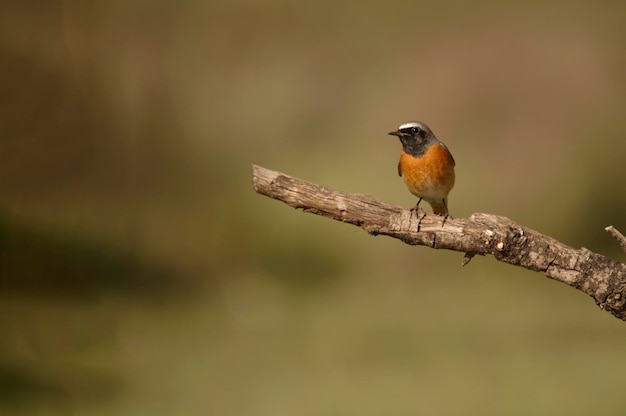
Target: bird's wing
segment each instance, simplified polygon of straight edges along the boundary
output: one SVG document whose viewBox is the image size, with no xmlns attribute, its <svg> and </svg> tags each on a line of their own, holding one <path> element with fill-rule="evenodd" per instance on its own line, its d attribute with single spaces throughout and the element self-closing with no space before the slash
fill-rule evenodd
<svg viewBox="0 0 626 416">
<path fill-rule="evenodd" d="M 451 153 L 447 147 L 443 142 L 439 142 L 440 145 L 445 149 L 451 160 L 454 166 L 456 166 L 456 163 Z"/>
</svg>

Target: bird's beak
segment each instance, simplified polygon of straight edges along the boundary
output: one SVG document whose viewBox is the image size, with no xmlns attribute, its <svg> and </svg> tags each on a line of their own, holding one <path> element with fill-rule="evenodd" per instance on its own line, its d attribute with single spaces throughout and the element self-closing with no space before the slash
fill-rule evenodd
<svg viewBox="0 0 626 416">
<path fill-rule="evenodd" d="M 390 132 L 387 134 L 399 137 L 403 134 L 399 131 L 392 131 L 394 132 Z"/>
</svg>

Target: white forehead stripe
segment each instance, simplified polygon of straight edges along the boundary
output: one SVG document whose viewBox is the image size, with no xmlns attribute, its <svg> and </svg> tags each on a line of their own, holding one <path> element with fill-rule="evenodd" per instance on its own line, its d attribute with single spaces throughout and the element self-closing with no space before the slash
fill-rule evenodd
<svg viewBox="0 0 626 416">
<path fill-rule="evenodd" d="M 399 126 L 398 130 L 400 130 L 413 127 L 420 127 L 420 123 L 415 121 L 409 121 L 411 122 L 407 122 Z"/>
</svg>

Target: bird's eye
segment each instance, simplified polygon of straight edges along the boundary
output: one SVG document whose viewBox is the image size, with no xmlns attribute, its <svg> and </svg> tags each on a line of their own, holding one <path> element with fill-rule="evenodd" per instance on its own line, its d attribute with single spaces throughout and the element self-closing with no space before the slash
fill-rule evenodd
<svg viewBox="0 0 626 416">
<path fill-rule="evenodd" d="M 416 134 L 418 134 L 420 131 L 421 130 L 417 127 L 412 127 L 411 129 L 411 133 Z"/>
</svg>

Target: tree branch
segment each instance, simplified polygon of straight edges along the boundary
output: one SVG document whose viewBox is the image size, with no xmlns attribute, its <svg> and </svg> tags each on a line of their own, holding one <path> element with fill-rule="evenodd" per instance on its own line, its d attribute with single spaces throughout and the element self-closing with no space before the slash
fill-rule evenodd
<svg viewBox="0 0 626 416">
<path fill-rule="evenodd" d="M 620 246 L 625 253 L 626 253 L 626 237 L 618 231 L 615 227 L 611 226 L 609 226 L 604 229 L 608 232 L 617 240 L 620 245 Z"/>
<path fill-rule="evenodd" d="M 468 218 L 449 218 L 444 222 L 442 216 L 428 215 L 422 210 L 414 211 L 380 201 L 368 195 L 343 192 L 309 182 L 258 166 L 252 165 L 253 188 L 256 192 L 284 202 L 294 208 L 358 226 L 372 235 L 387 235 L 412 245 L 422 245 L 437 249 L 446 249 L 466 253 L 461 264 L 466 265 L 474 255 L 492 255 L 499 261 L 544 273 L 548 277 L 578 289 L 592 297 L 600 308 L 607 311 L 619 319 L 626 320 L 626 265 L 610 259 L 584 248 L 577 250 L 538 232 L 518 224 L 505 217 L 490 214 L 476 213 Z"/>
</svg>

